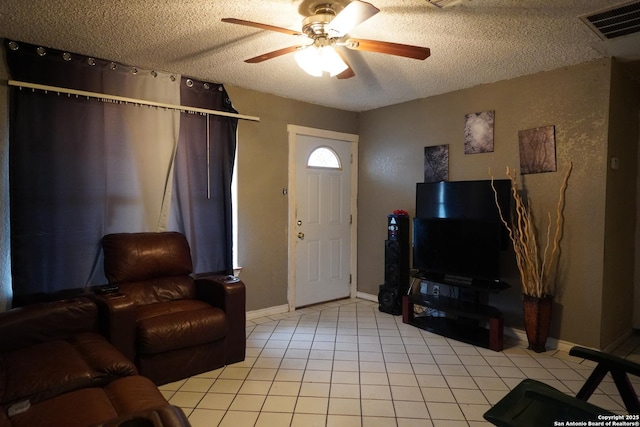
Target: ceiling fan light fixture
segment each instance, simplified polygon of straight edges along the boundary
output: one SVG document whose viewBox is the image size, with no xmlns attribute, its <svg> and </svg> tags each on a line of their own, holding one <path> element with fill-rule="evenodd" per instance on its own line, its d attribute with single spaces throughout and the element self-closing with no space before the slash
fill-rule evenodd
<svg viewBox="0 0 640 427">
<path fill-rule="evenodd" d="M 380 9 L 365 1 L 359 0 L 330 0 L 338 3 L 317 3 L 329 0 L 313 0 L 309 3 L 315 3 L 304 7 L 312 14 L 305 17 L 302 22 L 302 32 L 293 31 L 289 29 L 261 23 L 234 18 L 222 18 L 223 22 L 283 33 L 296 36 L 307 35 L 306 45 L 295 45 L 279 49 L 245 60 L 246 63 L 254 64 L 295 52 L 295 59 L 299 66 L 310 75 L 320 77 L 325 73 L 342 80 L 351 78 L 355 76 L 353 69 L 348 65 L 347 60 L 340 51 L 334 50 L 335 45 L 358 51 L 374 52 L 419 60 L 423 60 L 430 56 L 430 48 L 377 40 L 357 39 L 345 40 L 346 36 L 354 28 L 380 12 Z M 462 0 L 425 0 L 431 4 L 436 3 L 440 6 L 446 2 L 454 3 Z M 347 2 L 346 6 L 342 6 L 343 2 Z"/>
<path fill-rule="evenodd" d="M 312 46 L 298 51 L 295 55 L 296 62 L 304 71 L 313 76 L 317 77 L 321 77 L 325 71 L 333 77 L 346 70 L 348 66 L 336 51 L 333 46 L 319 46 L 321 47 Z"/>
</svg>

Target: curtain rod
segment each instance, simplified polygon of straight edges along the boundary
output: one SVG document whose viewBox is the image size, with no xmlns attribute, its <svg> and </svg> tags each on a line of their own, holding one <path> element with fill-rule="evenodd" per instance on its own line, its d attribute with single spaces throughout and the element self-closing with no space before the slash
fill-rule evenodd
<svg viewBox="0 0 640 427">
<path fill-rule="evenodd" d="M 26 88 L 63 93 L 71 95 L 82 96 L 93 98 L 104 99 L 128 103 L 132 103 L 181 111 L 186 111 L 200 113 L 223 116 L 252 121 L 260 121 L 259 117 L 245 115 L 201 108 L 178 105 L 137 99 L 118 96 L 94 92 L 85 91 L 65 88 L 31 83 L 13 80 L 9 80 L 8 85 L 22 88 Z"/>
</svg>

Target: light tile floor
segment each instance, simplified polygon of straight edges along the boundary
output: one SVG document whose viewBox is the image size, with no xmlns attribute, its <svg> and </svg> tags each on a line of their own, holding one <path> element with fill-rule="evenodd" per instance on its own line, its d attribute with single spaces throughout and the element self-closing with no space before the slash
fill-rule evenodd
<svg viewBox="0 0 640 427">
<path fill-rule="evenodd" d="M 575 394 L 595 365 L 557 350 L 537 354 L 520 347 L 517 341 L 506 341 L 504 352 L 496 352 L 445 338 L 402 323 L 402 317 L 379 312 L 377 303 L 359 299 L 348 299 L 315 306 L 289 313 L 247 321 L 247 353 L 245 361 L 160 387 L 162 392 L 171 403 L 182 408 L 194 427 L 230 426 L 235 427 L 323 427 L 488 426 L 481 415 L 524 378 L 538 379 L 564 392 Z M 589 401 L 611 411 L 625 413 L 609 376 Z M 616 354 L 640 361 L 640 338 L 634 337 L 616 350 Z"/>
</svg>

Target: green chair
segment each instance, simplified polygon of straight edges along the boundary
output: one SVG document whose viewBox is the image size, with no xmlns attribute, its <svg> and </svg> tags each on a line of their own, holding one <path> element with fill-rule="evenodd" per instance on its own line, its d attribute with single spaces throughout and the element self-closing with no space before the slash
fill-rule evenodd
<svg viewBox="0 0 640 427">
<path fill-rule="evenodd" d="M 525 379 L 483 415 L 486 420 L 499 427 L 532 427 L 553 426 L 555 422 L 582 421 L 602 421 L 604 416 L 615 414 L 587 402 L 605 376 L 610 373 L 627 410 L 631 414 L 640 414 L 640 403 L 628 375 L 640 376 L 640 365 L 631 361 L 597 351 L 581 347 L 573 347 L 568 354 L 593 361 L 598 364 L 575 397 L 563 393 L 550 386 L 538 381 L 530 379 Z"/>
</svg>

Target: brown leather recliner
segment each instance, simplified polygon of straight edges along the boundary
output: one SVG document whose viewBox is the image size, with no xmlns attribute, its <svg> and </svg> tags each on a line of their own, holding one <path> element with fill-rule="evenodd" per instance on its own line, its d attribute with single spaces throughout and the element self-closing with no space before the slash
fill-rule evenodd
<svg viewBox="0 0 640 427">
<path fill-rule="evenodd" d="M 103 386 L 118 378 L 134 375 L 138 373 L 135 365 L 105 339 L 98 331 L 98 310 L 95 304 L 87 298 L 74 299 L 35 304 L 0 313 L 0 407 L 7 408 L 25 402 L 32 404 L 49 399 L 64 393 L 89 387 Z"/>
<path fill-rule="evenodd" d="M 106 427 L 121 426 L 125 420 L 135 420 L 135 425 L 171 427 L 189 425 L 183 411 L 169 404 L 155 385 L 148 379 L 139 375 L 135 365 L 100 334 L 98 308 L 89 298 L 81 297 L 72 299 L 39 303 L 0 313 L 0 427 L 85 427 L 97 425 Z"/>
<path fill-rule="evenodd" d="M 19 411 L 15 414 L 0 412 L 0 427 L 132 427 L 138 426 L 151 427 L 189 427 L 190 423 L 181 409 L 168 404 L 160 391 L 149 378 L 138 375 L 134 375 L 117 379 L 102 387 L 89 387 L 65 393 L 31 405 L 23 411 Z"/>
<path fill-rule="evenodd" d="M 231 276 L 216 276 L 205 278 L 192 278 L 192 261 L 188 242 L 182 234 L 174 232 L 156 233 L 122 233 L 106 235 L 103 240 L 105 274 L 110 284 L 119 286 L 117 291 L 100 299 L 102 307 L 111 314 L 112 323 L 108 325 L 110 340 L 126 355 L 134 359 L 141 374 L 150 378 L 158 385 L 174 381 L 244 360 L 246 344 L 245 335 L 245 287 L 241 281 Z"/>
</svg>

